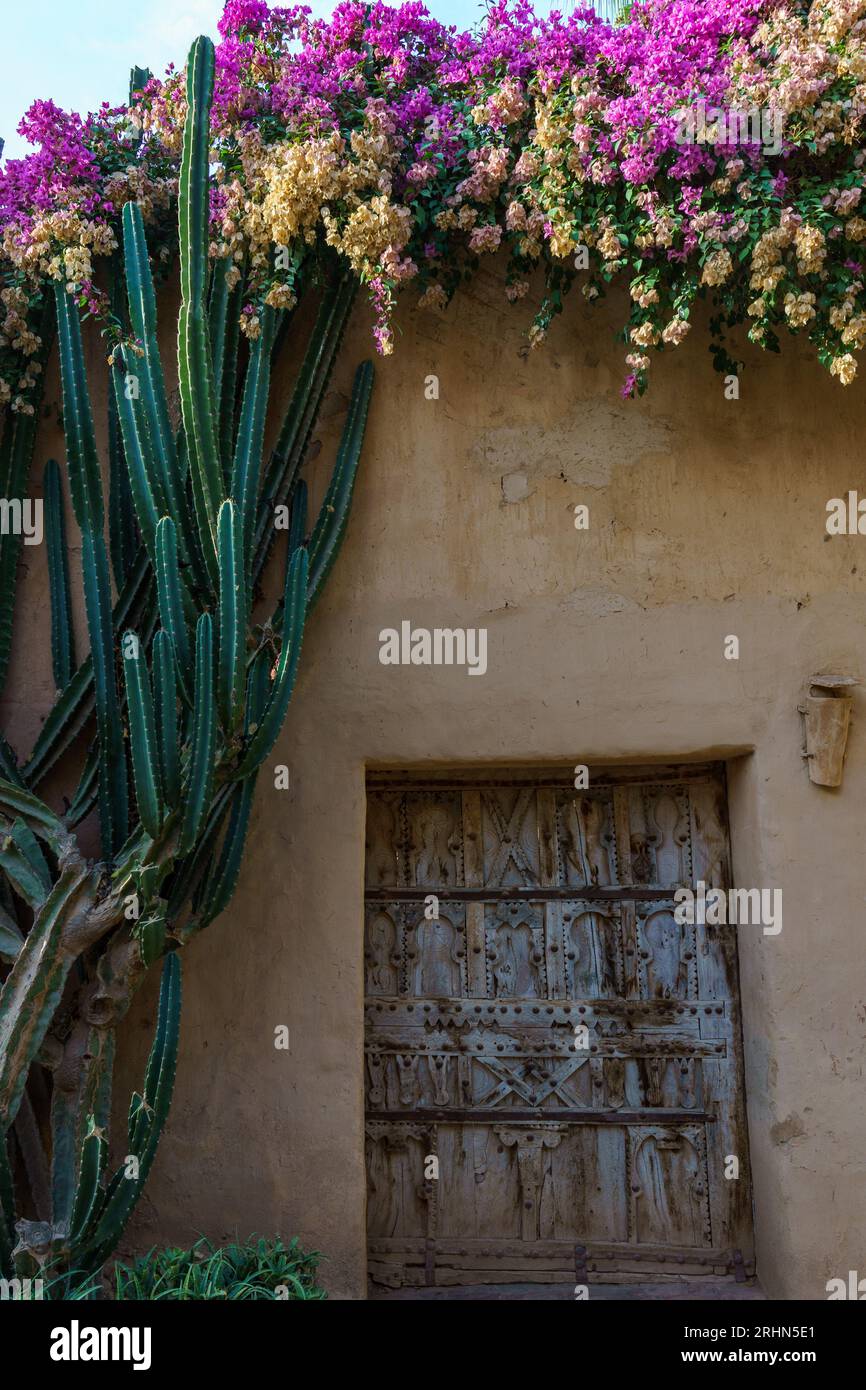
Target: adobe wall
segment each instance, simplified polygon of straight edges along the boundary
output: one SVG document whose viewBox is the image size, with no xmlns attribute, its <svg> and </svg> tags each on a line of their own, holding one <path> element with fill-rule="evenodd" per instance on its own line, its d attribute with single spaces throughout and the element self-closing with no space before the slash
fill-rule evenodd
<svg viewBox="0 0 866 1390">
<path fill-rule="evenodd" d="M 825 537 L 825 502 L 866 483 L 860 461 L 866 414 L 861 386 L 843 390 L 819 369 L 812 352 L 788 344 L 781 358 L 749 352 L 739 402 L 726 401 L 702 334 L 653 365 L 651 391 L 641 403 L 620 400 L 622 346 L 612 339 L 616 316 L 574 297 L 539 352 L 521 351 L 528 306 L 508 307 L 495 274 L 483 273 L 444 314 L 401 310 L 395 356 L 377 364 L 377 382 L 347 542 L 307 631 L 297 692 L 272 762 L 291 768 L 291 791 L 276 791 L 266 770 L 259 783 L 242 880 L 231 909 L 186 953 L 181 1057 L 173 1113 L 131 1238 L 136 1246 L 255 1232 L 295 1233 L 328 1256 L 323 1275 L 334 1296 L 364 1296 L 363 993 L 362 912 L 366 764 L 729 758 L 735 881 L 784 890 L 784 931 L 774 938 L 751 926 L 739 929 L 748 1103 L 759 1275 L 769 1297 L 824 1298 L 826 1279 L 866 1268 L 866 1107 L 862 1104 L 866 1026 L 863 848 L 866 748 L 859 693 L 842 789 L 827 792 L 808 782 L 797 707 L 810 674 L 824 670 L 865 677 L 866 537 Z M 488 672 L 380 665 L 378 633 L 407 619 L 422 627 L 487 627 Z M 331 461 L 355 362 L 370 354 L 368 314 L 358 309 L 327 404 L 321 454 L 310 469 L 317 499 Z M 5 717 L 26 745 L 40 699 L 51 700 L 50 664 L 44 640 L 16 662 Z M 117 1079 L 119 1096 L 138 1084 L 153 1022 L 155 988 L 145 988 L 127 1025 Z M 574 530 L 574 504 L 589 504 L 589 531 Z M 274 1027 L 290 1027 L 291 1051 L 274 1050 Z M 724 660 L 724 639 L 739 636 L 739 661 Z M 439 376 L 439 401 L 424 398 L 428 375 Z M 46 594 L 31 564 L 30 595 Z"/>
</svg>

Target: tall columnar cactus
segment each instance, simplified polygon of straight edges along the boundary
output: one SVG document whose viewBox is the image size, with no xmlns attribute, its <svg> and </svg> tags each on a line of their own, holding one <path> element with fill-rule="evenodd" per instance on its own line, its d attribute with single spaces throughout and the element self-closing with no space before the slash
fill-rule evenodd
<svg viewBox="0 0 866 1390">
<path fill-rule="evenodd" d="M 190 52 L 178 208 L 181 303 L 178 319 L 179 422 L 172 419 L 157 340 L 157 304 L 141 210 L 130 202 L 122 215 L 123 282 L 116 281 L 115 304 L 128 316 L 129 338 L 112 354 L 107 461 L 98 452 L 77 305 L 60 281 L 53 294 L 63 394 L 67 481 L 79 529 L 89 654 L 75 669 L 61 469 L 50 459 L 44 469 L 53 669 L 59 697 L 23 767 L 0 737 L 0 960 L 5 977 L 0 992 L 0 1278 L 51 1272 L 63 1293 L 97 1273 L 121 1236 L 150 1169 L 171 1099 L 179 1037 L 181 947 L 228 906 L 237 881 L 258 770 L 273 748 L 292 696 L 307 616 L 327 577 L 345 531 L 372 386 L 371 364 L 359 367 L 341 444 L 323 505 L 307 540 L 306 489 L 299 473 L 351 307 L 354 289 L 343 277 L 327 282 L 298 378 L 270 457 L 263 456 L 272 362 L 284 334 L 277 312 L 267 308 L 244 366 L 237 329 L 239 302 L 221 262 L 211 271 L 207 257 L 209 119 L 213 85 L 213 44 L 199 37 Z M 157 1028 L 141 1093 L 130 1101 L 126 1154 L 110 1179 L 107 1150 L 115 1030 L 147 969 L 163 961 Z M 0 479 L 7 497 L 24 497 L 36 440 L 35 419 L 7 416 L 0 446 Z M 268 624 L 253 623 L 254 596 L 274 540 L 275 507 L 291 509 L 283 598 Z M 0 684 L 8 662 L 18 549 L 16 537 L 4 536 L 0 548 Z M 80 744 L 84 759 L 80 780 L 61 817 L 37 796 L 63 754 Z M 73 832 L 93 809 L 98 812 L 103 858 L 88 863 Z M 103 474 L 110 483 L 107 546 Z"/>
</svg>

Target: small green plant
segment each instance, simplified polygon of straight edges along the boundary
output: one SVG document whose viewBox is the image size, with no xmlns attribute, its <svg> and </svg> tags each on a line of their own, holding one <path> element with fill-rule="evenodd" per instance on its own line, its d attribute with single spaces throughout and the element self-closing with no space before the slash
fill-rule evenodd
<svg viewBox="0 0 866 1390">
<path fill-rule="evenodd" d="M 322 1300 L 328 1296 L 316 1282 L 319 1253 L 303 1251 L 294 1237 L 287 1246 L 278 1236 L 272 1240 L 251 1237 L 246 1243 L 215 1247 L 204 1237 L 189 1249 L 172 1248 L 151 1251 L 128 1266 L 120 1264 L 115 1265 L 116 1300 L 235 1300 L 258 1299 L 279 1301 Z"/>
</svg>

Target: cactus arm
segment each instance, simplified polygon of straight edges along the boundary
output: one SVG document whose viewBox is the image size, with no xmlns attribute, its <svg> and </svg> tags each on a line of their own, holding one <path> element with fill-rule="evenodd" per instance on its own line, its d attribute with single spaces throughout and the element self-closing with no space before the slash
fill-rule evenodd
<svg viewBox="0 0 866 1390">
<path fill-rule="evenodd" d="M 98 748 L 94 742 L 88 750 L 84 766 L 71 803 L 66 814 L 66 822 L 72 829 L 88 816 L 96 803 L 98 788 Z"/>
<path fill-rule="evenodd" d="M 156 526 L 161 513 L 167 510 L 160 478 L 155 473 L 149 442 L 145 440 L 143 410 L 136 408 L 136 402 L 128 395 L 126 366 L 118 350 L 112 369 L 113 393 L 122 437 L 130 491 L 141 536 L 148 554 L 153 563 Z"/>
<path fill-rule="evenodd" d="M 298 547 L 305 544 L 307 517 L 307 504 L 308 492 L 306 482 L 299 478 L 293 491 L 287 549 L 287 561 Z M 283 599 L 276 608 L 272 623 L 273 630 L 278 633 L 282 631 L 283 613 Z"/>
<path fill-rule="evenodd" d="M 14 892 L 35 911 L 40 907 L 46 896 L 46 891 L 42 878 L 33 868 L 26 854 L 14 843 L 10 834 L 5 834 L 0 844 L 0 866 Z"/>
<path fill-rule="evenodd" d="M 101 840 L 104 857 L 111 858 L 128 834 L 128 803 L 126 762 L 114 674 L 111 616 L 109 602 L 107 557 L 102 536 L 87 532 L 82 535 L 82 562 L 84 573 L 85 600 L 93 641 L 96 711 L 100 751 L 98 780 Z"/>
<path fill-rule="evenodd" d="M 30 1065 L 43 1041 L 62 994 L 63 988 L 74 957 L 61 948 L 63 928 L 76 907 L 87 877 L 86 866 L 79 863 L 66 866 L 36 916 L 22 948 L 0 992 L 0 1131 L 6 1131 L 17 1113 Z"/>
<path fill-rule="evenodd" d="M 284 602 L 283 641 L 272 690 L 262 717 L 255 730 L 234 777 L 239 778 L 247 777 L 256 769 L 271 750 L 279 733 L 292 694 L 300 655 L 307 602 L 308 558 L 306 550 L 299 548 L 292 555 L 287 566 Z"/>
<path fill-rule="evenodd" d="M 278 310 L 271 354 L 272 367 L 278 362 L 289 333 L 297 309 Z"/>
<path fill-rule="evenodd" d="M 146 831 L 155 839 L 159 834 L 163 817 L 163 801 L 159 759 L 157 749 L 152 693 L 144 651 L 136 634 L 127 631 L 123 639 L 123 660 L 129 718 L 133 773 L 139 816 Z"/>
<path fill-rule="evenodd" d="M 184 433 L 182 422 L 176 434 L 176 450 L 180 472 L 185 482 L 189 479 L 189 458 L 185 432 Z"/>
<path fill-rule="evenodd" d="M 156 569 L 158 604 L 162 626 L 170 637 L 177 659 L 178 675 L 181 692 L 187 703 L 191 703 L 189 692 L 189 678 L 192 656 L 183 602 L 183 593 L 178 560 L 175 523 L 171 517 L 162 517 L 157 529 Z"/>
<path fill-rule="evenodd" d="M 136 364 L 141 366 L 141 393 L 156 460 L 172 510 L 176 502 L 172 484 L 176 482 L 177 466 L 174 434 L 170 422 L 164 381 L 157 343 L 157 309 L 141 209 L 135 202 L 126 202 L 122 215 L 125 269 L 131 328 L 142 350 Z"/>
<path fill-rule="evenodd" d="M 85 1136 L 91 1120 L 102 1129 L 107 1128 L 110 1118 L 110 1096 L 116 1037 L 112 1029 L 90 1025 L 80 1019 L 65 1047 L 74 1055 L 74 1068 L 64 1059 L 62 1070 L 54 1070 L 51 1104 L 51 1168 L 52 1220 L 55 1226 L 69 1224 L 76 1188 L 76 1179 Z"/>
<path fill-rule="evenodd" d="M 245 722 L 245 733 L 248 737 L 259 724 L 266 708 L 270 691 L 270 655 L 265 648 L 257 653 L 250 666 L 247 681 Z"/>
<path fill-rule="evenodd" d="M 229 256 L 215 261 L 211 281 L 208 313 L 212 360 L 213 364 L 215 398 L 219 409 L 222 397 L 222 390 L 226 369 L 226 346 L 229 323 L 229 302 L 231 295 L 226 276 L 233 266 L 233 258 Z"/>
<path fill-rule="evenodd" d="M 178 734 L 176 672 L 173 645 L 166 630 L 160 630 L 154 638 L 153 649 L 154 692 L 157 717 L 157 737 L 162 785 L 166 803 L 170 808 L 177 805 L 180 793 L 180 765 L 178 753 Z"/>
<path fill-rule="evenodd" d="M 0 778 L 19 786 L 23 789 L 25 785 L 24 780 L 19 769 L 16 755 L 1 732 L 0 735 Z"/>
<path fill-rule="evenodd" d="M 123 208 L 123 228 L 126 274 L 131 326 L 141 346 L 141 357 L 134 359 L 140 390 L 137 414 L 143 417 L 143 427 L 139 431 L 140 444 L 160 515 L 169 513 L 176 521 L 180 559 L 192 565 L 198 583 L 207 592 L 209 579 L 198 551 L 185 483 L 178 459 L 175 438 L 169 416 L 167 396 L 158 346 L 156 300 L 150 268 L 142 213 L 137 204 L 129 202 Z"/>
<path fill-rule="evenodd" d="M 86 377 L 78 316 L 62 282 L 55 283 L 68 463 L 73 506 L 82 535 L 82 561 L 86 609 L 90 634 L 100 755 L 99 795 L 101 835 L 104 855 L 110 857 L 127 836 L 127 774 L 115 680 L 112 619 L 107 555 L 103 533 L 102 488 Z"/>
<path fill-rule="evenodd" d="M 253 578 L 259 580 L 273 541 L 274 507 L 290 495 L 307 447 L 330 377 L 354 297 L 355 290 L 350 281 L 343 279 L 327 291 L 323 299 L 278 439 L 265 471 L 259 504 L 255 538 Z"/>
<path fill-rule="evenodd" d="M 230 814 L 228 827 L 221 846 L 217 845 L 225 810 L 221 809 L 218 820 L 213 816 L 214 825 L 202 843 L 206 844 L 209 861 L 204 881 L 197 891 L 193 916 L 180 928 L 179 937 L 184 944 L 213 920 L 228 906 L 237 884 L 257 778 L 255 771 L 248 779 L 231 788 Z M 270 655 L 265 648 L 257 653 L 250 667 L 247 682 L 245 729 L 247 734 L 258 725 L 267 703 L 269 684 Z"/>
<path fill-rule="evenodd" d="M 135 512 L 125 458 L 120 422 L 114 390 L 110 388 L 108 395 L 109 426 L 108 431 L 109 463 L 109 546 L 115 585 L 118 592 L 122 589 L 128 578 L 134 563 L 138 540 Z"/>
<path fill-rule="evenodd" d="M 170 1105 L 176 1071 L 181 1003 L 181 974 L 178 953 L 172 952 L 165 958 L 162 974 L 156 1034 L 147 1065 L 142 1105 L 130 1107 L 130 1133 L 141 1144 L 136 1154 L 139 1160 L 138 1178 L 127 1178 L 122 1166 L 114 1175 L 99 1210 L 96 1223 L 87 1234 L 87 1242 L 77 1255 L 77 1263 L 81 1268 L 98 1269 L 120 1239 L 144 1185 L 155 1155 Z"/>
<path fill-rule="evenodd" d="M 140 920 L 137 926 L 136 935 L 142 965 L 147 969 L 165 954 L 165 949 L 167 920 L 164 910 L 158 906 Z"/>
<path fill-rule="evenodd" d="M 147 68 L 135 64 L 130 71 L 129 96 L 128 102 L 131 106 L 136 95 L 141 92 L 152 76 L 151 71 Z"/>
<path fill-rule="evenodd" d="M 107 1158 L 108 1144 L 102 1129 L 96 1125 L 95 1118 L 91 1116 L 88 1131 L 82 1143 L 78 1180 L 72 1207 L 70 1222 L 70 1240 L 73 1245 L 79 1241 L 94 1218 L 104 1196 L 101 1184 Z"/>
<path fill-rule="evenodd" d="M 16 818 L 9 832 L 10 838 L 27 861 L 41 888 L 40 900 L 51 890 L 52 878 L 48 864 L 36 837 L 26 822 L 20 818 Z"/>
<path fill-rule="evenodd" d="M 25 856 L 14 845 L 0 850 L 0 867 L 17 894 L 32 908 L 37 909 L 44 899 L 45 893 L 41 880 L 33 871 Z"/>
<path fill-rule="evenodd" d="M 306 532 L 308 492 L 306 482 L 302 479 L 298 479 L 293 493 L 288 542 L 288 554 L 291 555 L 297 547 L 303 544 Z"/>
<path fill-rule="evenodd" d="M 187 114 L 184 128 L 178 199 L 181 300 L 178 325 L 178 375 L 183 423 L 189 455 L 191 479 L 201 547 L 212 582 L 216 584 L 216 541 L 217 513 L 223 497 L 223 478 L 216 433 L 217 413 L 205 300 L 208 269 L 207 263 L 209 117 L 214 78 L 214 49 L 211 40 L 201 35 L 191 46 L 187 70 Z"/>
<path fill-rule="evenodd" d="M 243 283 L 241 279 L 231 291 L 227 285 L 226 274 L 233 264 L 232 258 L 228 257 L 216 262 L 213 273 L 209 314 L 211 342 L 219 416 L 219 441 L 226 488 L 229 488 L 233 453 L 235 412 L 238 372 L 239 324 Z"/>
<path fill-rule="evenodd" d="M 39 838 L 43 839 L 56 856 L 61 856 L 68 847 L 70 837 L 62 822 L 47 806 L 34 795 L 17 784 L 0 779 L 0 814 L 10 818 L 20 817 Z"/>
<path fill-rule="evenodd" d="M 89 653 L 48 714 L 30 756 L 20 775 L 29 785 L 38 785 L 79 735 L 93 710 L 94 700 L 93 667 Z M 114 608 L 113 626 L 122 628 L 138 621 L 149 599 L 152 578 L 143 546 L 137 555 L 134 567 Z"/>
<path fill-rule="evenodd" d="M 15 903 L 13 894 L 9 884 L 0 876 L 0 906 L 2 906 L 4 913 L 10 916 L 17 924 L 18 916 L 17 906 Z"/>
<path fill-rule="evenodd" d="M 172 1083 L 179 1036 L 181 979 L 179 955 L 172 951 L 166 958 L 162 975 L 156 1037 L 148 1059 L 145 1075 L 143 1097 L 145 1102 L 155 1113 L 161 1124 L 167 1116 L 170 1095 L 166 1095 L 166 1083 L 170 1076 Z"/>
<path fill-rule="evenodd" d="M 109 549 L 116 590 L 120 591 L 126 582 L 133 565 L 138 544 L 137 530 L 115 393 L 109 384 L 108 397 L 109 515 Z M 119 257 L 115 254 L 112 260 L 111 297 L 112 312 L 119 322 L 123 314 Z"/>
<path fill-rule="evenodd" d="M 71 803 L 66 814 L 66 823 L 71 827 L 76 826 L 90 813 L 96 803 L 98 792 L 98 744 L 92 744 L 89 748 L 83 769 Z M 156 614 L 151 610 L 145 619 L 142 636 L 146 644 L 152 636 L 156 621 Z"/>
<path fill-rule="evenodd" d="M 46 523 L 45 528 L 50 592 L 52 665 L 56 689 L 61 690 L 68 684 L 74 669 L 74 640 L 64 512 L 60 472 L 56 460 L 50 458 L 44 467 L 43 486 Z"/>
<path fill-rule="evenodd" d="M 177 853 L 182 857 L 193 849 L 209 809 L 213 783 L 215 736 L 212 623 L 209 613 L 205 613 L 199 618 L 196 635 L 196 666 L 195 673 L 192 746 L 189 764 L 189 770 Z"/>
<path fill-rule="evenodd" d="M 274 330 L 274 311 L 267 307 L 262 311 L 260 335 L 253 344 L 246 376 L 231 481 L 231 494 L 239 508 L 243 537 L 244 575 L 251 575 L 251 570 L 265 424 L 270 382 L 271 347 Z"/>
<path fill-rule="evenodd" d="M 205 828 L 200 835 L 194 852 L 177 865 L 170 886 L 167 913 L 171 919 L 176 919 L 183 912 L 185 905 L 198 889 L 200 883 L 207 873 L 211 856 L 214 850 L 231 803 L 233 788 L 225 784 L 219 791 L 213 801 Z"/>
<path fill-rule="evenodd" d="M 214 857 L 209 875 L 202 893 L 202 901 L 197 914 L 196 930 L 201 930 L 224 911 L 233 896 L 238 880 L 258 773 L 254 773 L 235 788 L 227 831 L 218 855 Z"/>
<path fill-rule="evenodd" d="M 266 472 L 265 494 L 275 499 L 284 482 L 289 489 L 302 459 L 333 369 L 339 347 L 356 291 L 350 279 L 345 277 L 331 285 L 324 295 L 290 402 Z"/>
<path fill-rule="evenodd" d="M 64 419 L 68 453 L 70 485 L 75 516 L 82 529 L 101 529 L 103 524 L 103 505 L 101 481 L 89 395 L 87 388 L 79 319 L 74 305 L 63 284 L 55 281 L 55 301 L 57 310 L 63 397 Z"/>
<path fill-rule="evenodd" d="M 314 604 L 320 594 L 340 547 L 345 532 L 363 439 L 373 382 L 373 364 L 367 361 L 359 367 L 356 373 L 350 408 L 329 487 L 321 507 L 310 542 L 310 608 Z"/>
<path fill-rule="evenodd" d="M 218 676 L 217 689 L 218 708 L 224 729 L 229 736 L 238 726 L 242 712 L 246 666 L 246 645 L 247 617 L 246 604 L 247 588 L 244 576 L 243 529 L 240 513 L 234 501 L 228 499 L 220 509 L 218 541 L 220 579 Z"/>
<path fill-rule="evenodd" d="M 88 655 L 54 705 L 45 722 L 29 759 L 22 769 L 23 776 L 30 785 L 38 785 L 82 731 L 93 710 L 93 669 L 91 657 Z"/>
</svg>

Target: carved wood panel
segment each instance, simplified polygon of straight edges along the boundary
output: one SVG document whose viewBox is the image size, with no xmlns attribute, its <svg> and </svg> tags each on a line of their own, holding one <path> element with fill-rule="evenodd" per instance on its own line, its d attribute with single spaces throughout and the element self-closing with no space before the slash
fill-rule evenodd
<svg viewBox="0 0 866 1390">
<path fill-rule="evenodd" d="M 750 1180 L 745 1122 L 735 934 L 731 929 L 677 923 L 673 893 L 685 886 L 729 887 L 730 871 L 723 773 L 717 767 L 596 771 L 586 791 L 572 790 L 569 774 L 547 769 L 496 773 L 371 776 L 368 789 L 365 962 L 368 1221 L 371 1277 L 388 1285 L 570 1279 L 585 1258 L 591 1279 L 629 1279 L 730 1272 L 736 1248 L 747 1266 L 752 1257 Z M 738 1160 L 739 1177 L 724 1177 L 730 1156 Z"/>
</svg>

